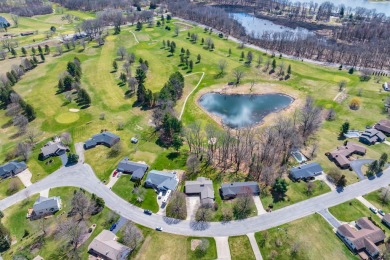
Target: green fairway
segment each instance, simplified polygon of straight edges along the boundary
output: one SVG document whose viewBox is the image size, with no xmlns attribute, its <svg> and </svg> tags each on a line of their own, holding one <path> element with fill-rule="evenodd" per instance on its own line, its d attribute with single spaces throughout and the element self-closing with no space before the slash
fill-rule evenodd
<svg viewBox="0 0 390 260">
<path fill-rule="evenodd" d="M 316 214 L 294 221 L 290 223 L 261 232 L 255 233 L 256 240 L 264 259 L 311 259 L 359 259 L 357 256 L 353 255 L 345 245 L 336 235 L 329 224 L 318 214 Z"/>
</svg>

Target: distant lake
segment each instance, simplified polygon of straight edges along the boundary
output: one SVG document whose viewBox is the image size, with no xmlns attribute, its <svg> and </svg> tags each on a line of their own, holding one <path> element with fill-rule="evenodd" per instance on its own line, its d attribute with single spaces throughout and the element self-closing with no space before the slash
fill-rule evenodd
<svg viewBox="0 0 390 260">
<path fill-rule="evenodd" d="M 221 118 L 224 124 L 232 128 L 239 128 L 253 126 L 260 123 L 265 116 L 279 111 L 289 106 L 294 100 L 294 99 L 286 95 L 280 94 L 266 94 L 262 95 L 242 94 L 238 94 L 232 95 L 216 93 L 206 93 L 199 100 L 199 104 L 207 111 Z"/>
<path fill-rule="evenodd" d="M 304 28 L 298 27 L 294 29 L 286 26 L 275 24 L 274 22 L 256 17 L 252 15 L 248 14 L 244 12 L 229 12 L 235 20 L 245 27 L 247 33 L 249 34 L 253 32 L 256 38 L 260 38 L 264 32 L 281 32 L 288 31 L 294 33 L 300 32 L 306 34 L 312 33 L 310 31 Z"/>
</svg>

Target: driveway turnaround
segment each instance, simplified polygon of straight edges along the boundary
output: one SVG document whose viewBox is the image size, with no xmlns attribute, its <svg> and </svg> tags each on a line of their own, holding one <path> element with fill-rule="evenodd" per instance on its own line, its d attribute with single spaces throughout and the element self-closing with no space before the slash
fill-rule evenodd
<svg viewBox="0 0 390 260">
<path fill-rule="evenodd" d="M 264 230 L 287 223 L 312 214 L 319 211 L 342 203 L 384 187 L 390 184 L 390 169 L 386 169 L 381 175 L 371 180 L 366 179 L 354 184 L 348 186 L 342 191 L 333 191 L 283 208 L 275 211 L 246 219 L 245 220 L 233 221 L 225 223 L 221 222 L 199 223 L 192 221 L 183 220 L 181 221 L 154 214 L 151 216 L 145 217 L 142 209 L 132 205 L 114 193 L 100 181 L 96 177 L 91 167 L 87 164 L 80 163 L 69 167 L 63 167 L 48 176 L 17 193 L 0 201 L 0 210 L 4 210 L 9 207 L 25 199 L 27 195 L 31 196 L 47 189 L 66 186 L 80 187 L 104 199 L 106 206 L 123 217 L 141 225 L 154 229 L 158 226 L 161 226 L 165 232 L 189 236 L 200 236 L 209 237 L 232 236 L 243 235 Z"/>
<path fill-rule="evenodd" d="M 256 260 L 263 260 L 262 256 L 257 243 L 255 238 L 254 233 L 248 233 L 247 235 L 249 239 L 253 252 L 255 256 Z"/>
<path fill-rule="evenodd" d="M 217 253 L 218 260 L 230 260 L 231 258 L 230 250 L 228 241 L 228 237 L 214 237 L 215 241 L 216 241 Z"/>
<path fill-rule="evenodd" d="M 350 162 L 350 166 L 355 172 L 358 176 L 360 180 L 362 180 L 366 179 L 363 172 L 362 171 L 362 166 L 366 164 L 372 163 L 375 160 L 369 159 L 359 159 Z"/>
</svg>

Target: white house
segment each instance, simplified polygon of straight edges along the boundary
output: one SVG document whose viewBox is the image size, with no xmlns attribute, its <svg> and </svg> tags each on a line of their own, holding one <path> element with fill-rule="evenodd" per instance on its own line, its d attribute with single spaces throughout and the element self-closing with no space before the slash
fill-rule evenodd
<svg viewBox="0 0 390 260">
<path fill-rule="evenodd" d="M 60 197 L 53 197 L 47 198 L 43 197 L 39 197 L 33 206 L 33 214 L 37 216 L 41 216 L 54 213 L 62 208 L 62 204 L 61 199 Z"/>
</svg>

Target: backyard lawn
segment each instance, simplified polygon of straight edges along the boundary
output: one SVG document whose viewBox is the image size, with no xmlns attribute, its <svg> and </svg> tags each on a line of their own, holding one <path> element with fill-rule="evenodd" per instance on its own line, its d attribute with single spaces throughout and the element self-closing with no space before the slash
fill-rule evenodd
<svg viewBox="0 0 390 260">
<path fill-rule="evenodd" d="M 255 259 L 255 258 L 249 239 L 246 235 L 242 235 L 244 236 L 237 236 L 229 237 L 228 241 L 230 249 L 231 259 L 234 260 L 248 260 Z"/>
<path fill-rule="evenodd" d="M 314 214 L 304 218 L 261 232 L 255 233 L 256 240 L 264 259 L 338 259 L 359 259 L 357 256 L 353 255 L 340 239 L 336 235 L 333 231 L 331 226 L 318 214 Z"/>
</svg>

